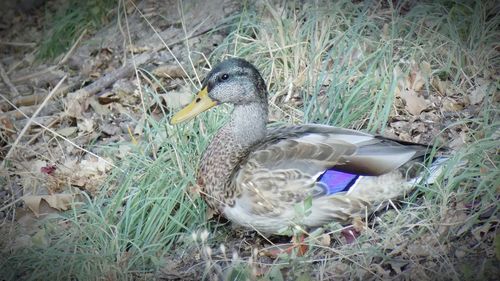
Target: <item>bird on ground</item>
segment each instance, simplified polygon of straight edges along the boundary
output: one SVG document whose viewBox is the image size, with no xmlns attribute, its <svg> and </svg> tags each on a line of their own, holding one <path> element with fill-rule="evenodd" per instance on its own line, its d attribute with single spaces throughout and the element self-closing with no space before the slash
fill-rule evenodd
<svg viewBox="0 0 500 281">
<path fill-rule="evenodd" d="M 268 126 L 268 94 L 264 80 L 255 66 L 243 59 L 231 58 L 220 63 L 211 70 L 203 81 L 202 87 L 192 102 L 173 116 L 170 123 L 177 124 L 186 121 L 211 108 L 221 104 L 229 104 L 234 107 L 228 121 L 215 135 L 203 154 L 197 176 L 197 184 L 208 205 L 234 223 L 268 234 L 278 234 L 292 226 L 319 227 L 334 221 L 346 223 L 356 217 L 363 217 L 377 205 L 400 196 L 411 189 L 422 175 L 424 161 L 436 151 L 429 146 L 387 138 L 358 131 L 325 125 L 311 124 L 283 126 Z M 434 170 L 443 163 L 445 158 L 438 158 L 428 170 Z M 302 206 L 305 214 L 297 215 L 298 206 Z"/>
</svg>

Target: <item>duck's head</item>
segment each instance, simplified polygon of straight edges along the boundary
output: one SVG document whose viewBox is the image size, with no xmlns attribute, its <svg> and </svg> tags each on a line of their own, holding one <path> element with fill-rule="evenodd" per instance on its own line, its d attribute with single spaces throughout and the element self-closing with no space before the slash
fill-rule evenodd
<svg viewBox="0 0 500 281">
<path fill-rule="evenodd" d="M 208 73 L 202 84 L 202 88 L 197 94 L 192 102 L 172 117 L 171 122 L 173 124 L 184 122 L 213 107 L 220 104 L 225 103 L 231 104 L 237 106 L 247 105 L 256 103 L 261 104 L 267 108 L 267 92 L 265 82 L 256 68 L 250 63 L 245 60 L 237 58 L 230 58 L 220 63 Z"/>
</svg>

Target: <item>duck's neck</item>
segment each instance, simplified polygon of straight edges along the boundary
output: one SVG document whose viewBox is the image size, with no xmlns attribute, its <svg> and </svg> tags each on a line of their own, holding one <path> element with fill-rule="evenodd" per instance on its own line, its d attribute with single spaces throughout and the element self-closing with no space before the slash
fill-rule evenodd
<svg viewBox="0 0 500 281">
<path fill-rule="evenodd" d="M 231 132 L 235 142 L 241 145 L 241 149 L 246 149 L 264 138 L 266 134 L 266 125 L 268 118 L 268 111 L 267 104 L 263 103 L 251 103 L 253 104 L 239 105 L 235 106 L 230 120 L 224 127 L 227 131 Z"/>
<path fill-rule="evenodd" d="M 206 201 L 212 208 L 221 212 L 226 205 L 231 205 L 232 201 L 225 196 L 228 194 L 235 194 L 230 185 L 233 170 L 247 153 L 251 146 L 263 139 L 266 135 L 266 126 L 268 114 L 267 108 L 267 104 L 249 104 L 251 105 L 235 106 L 235 107 L 229 122 L 222 127 L 214 137 L 205 152 L 200 164 L 200 168 L 197 179 L 198 185 L 202 187 L 205 193 L 211 195 L 205 197 Z"/>
</svg>

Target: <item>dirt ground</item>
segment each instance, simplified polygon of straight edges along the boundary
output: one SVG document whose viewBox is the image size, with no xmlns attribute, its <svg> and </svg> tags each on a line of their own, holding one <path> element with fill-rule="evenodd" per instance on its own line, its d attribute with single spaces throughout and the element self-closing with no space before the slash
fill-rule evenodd
<svg viewBox="0 0 500 281">
<path fill-rule="evenodd" d="M 62 191 L 60 186 L 69 181 L 70 185 L 92 193 L 109 170 L 108 162 L 98 163 L 92 153 L 99 155 L 106 154 L 97 147 L 119 141 L 133 141 L 133 135 L 141 135 L 141 118 L 143 106 L 153 110 L 159 119 L 163 114 L 159 107 L 176 108 L 190 100 L 189 89 L 184 89 L 186 74 L 179 65 L 205 66 L 206 61 L 204 56 L 209 55 L 222 39 L 226 31 L 222 25 L 225 18 L 235 12 L 238 6 L 233 1 L 211 1 L 203 5 L 196 5 L 195 1 L 185 1 L 183 9 L 189 11 L 180 19 L 178 1 L 141 1 L 137 7 L 150 22 L 145 22 L 133 6 L 128 7 L 129 15 L 127 27 L 111 23 L 94 34 L 85 33 L 67 53 L 47 62 L 36 59 L 34 54 L 39 43 L 45 35 L 43 23 L 45 13 L 43 8 L 24 9 L 18 6 L 12 8 L 3 16 L 0 24 L 2 81 L 0 87 L 3 98 L 0 102 L 2 128 L 1 151 L 3 160 L 9 152 L 8 158 L 12 165 L 2 176 L 7 176 L 0 197 L 3 202 L 15 202 L 16 206 L 23 208 L 24 204 L 19 198 L 24 195 L 53 197 Z M 137 90 L 138 84 L 134 67 L 140 68 L 157 76 L 156 87 L 164 92 L 164 101 L 152 101 L 144 106 Z M 11 219 L 14 213 L 1 211 L 0 219 Z M 188 56 L 185 37 L 189 37 L 189 47 L 197 52 Z M 54 9 L 63 1 L 48 1 L 48 7 Z M 124 38 L 125 27 L 133 43 L 129 44 Z M 91 142 L 94 147 L 89 151 L 83 151 L 77 147 L 87 147 Z M 58 135 L 71 140 L 71 142 L 60 141 L 53 135 Z M 133 59 L 128 52 L 132 49 L 134 53 Z M 153 25 L 158 33 L 151 30 Z M 187 73 L 193 75 L 188 67 Z"/>
</svg>

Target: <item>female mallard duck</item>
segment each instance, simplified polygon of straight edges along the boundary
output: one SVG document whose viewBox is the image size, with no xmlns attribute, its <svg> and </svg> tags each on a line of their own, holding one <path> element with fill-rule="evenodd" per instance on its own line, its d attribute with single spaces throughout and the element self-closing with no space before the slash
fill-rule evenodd
<svg viewBox="0 0 500 281">
<path fill-rule="evenodd" d="M 224 61 L 211 70 L 203 82 L 202 89 L 190 104 L 173 116 L 171 123 L 176 124 L 190 119 L 214 106 L 224 103 L 232 104 L 234 108 L 229 121 L 217 133 L 203 155 L 197 177 L 197 183 L 208 205 L 235 223 L 266 233 L 277 233 L 297 224 L 312 227 L 321 226 L 334 220 L 346 222 L 357 216 L 364 217 L 367 210 L 386 200 L 400 196 L 413 185 L 406 178 L 411 174 L 415 179 L 415 164 L 422 162 L 429 150 L 427 146 L 384 138 L 357 131 L 322 125 L 303 125 L 267 128 L 268 112 L 267 92 L 265 82 L 256 68 L 246 60 L 233 58 Z M 310 208 L 303 216 L 298 216 L 296 206 L 307 201 Z"/>
</svg>

